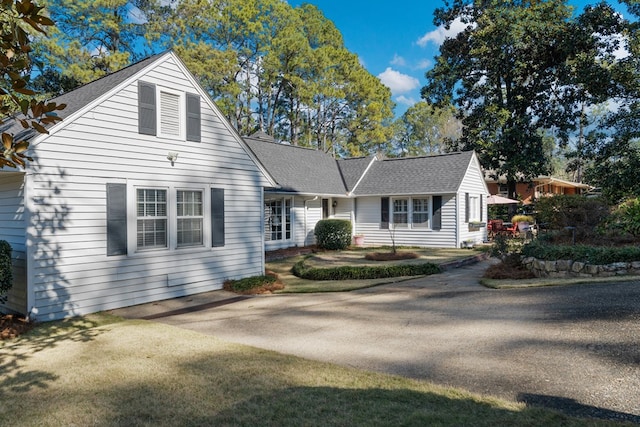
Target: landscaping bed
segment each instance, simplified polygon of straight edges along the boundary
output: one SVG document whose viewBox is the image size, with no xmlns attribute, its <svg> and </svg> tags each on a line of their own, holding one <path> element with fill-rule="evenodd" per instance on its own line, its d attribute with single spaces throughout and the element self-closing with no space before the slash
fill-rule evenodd
<svg viewBox="0 0 640 427">
<path fill-rule="evenodd" d="M 0 314 L 0 338 L 1 340 L 14 338 L 32 328 L 33 324 L 29 322 L 23 317 L 11 314 Z"/>
</svg>

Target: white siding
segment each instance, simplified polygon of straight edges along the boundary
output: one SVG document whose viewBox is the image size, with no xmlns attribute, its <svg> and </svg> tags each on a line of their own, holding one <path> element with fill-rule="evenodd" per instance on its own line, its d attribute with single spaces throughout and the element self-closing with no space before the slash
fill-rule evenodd
<svg viewBox="0 0 640 427">
<path fill-rule="evenodd" d="M 8 294 L 8 301 L 4 306 L 0 306 L 13 311 L 26 314 L 26 248 L 24 202 L 24 174 L 1 171 L 0 176 L 0 239 L 8 242 L 12 247 L 13 277 L 13 285 Z"/>
<path fill-rule="evenodd" d="M 470 163 L 466 174 L 460 187 L 458 198 L 459 198 L 460 214 L 458 222 L 458 226 L 460 231 L 458 241 L 458 247 L 465 241 L 470 240 L 476 243 L 480 243 L 487 240 L 487 226 L 481 227 L 479 231 L 470 231 L 469 225 L 465 220 L 466 198 L 465 194 L 467 193 L 471 196 L 482 201 L 482 212 L 479 218 L 470 218 L 470 220 L 480 220 L 486 224 L 487 220 L 487 207 L 486 200 L 489 193 L 479 164 L 475 156 Z"/>
<path fill-rule="evenodd" d="M 456 247 L 456 235 L 455 231 L 456 219 L 456 199 L 454 195 L 442 195 L 442 225 L 440 230 L 422 229 L 400 229 L 394 230 L 382 229 L 380 225 L 381 215 L 381 197 L 360 197 L 355 200 L 356 233 L 365 235 L 365 245 L 371 246 L 392 244 L 392 232 L 394 236 L 396 245 L 404 246 L 437 247 L 447 248 Z"/>
<path fill-rule="evenodd" d="M 35 313 L 37 320 L 47 320 L 181 296 L 221 288 L 225 279 L 263 274 L 262 191 L 265 179 L 242 147 L 205 100 L 201 100 L 202 122 L 202 142 L 137 134 L 137 82 L 134 82 L 50 136 L 35 147 L 36 159 L 33 165 L 33 191 L 28 202 L 33 212 L 27 235 L 34 245 L 32 270 Z M 128 193 L 137 184 L 177 187 L 225 188 L 225 247 L 206 247 L 162 250 L 134 253 L 124 256 L 106 256 L 106 183 L 128 183 Z M 142 80 L 183 92 L 197 92 L 172 57 L 146 74 Z M 167 157 L 169 151 L 180 153 L 173 167 Z"/>
<path fill-rule="evenodd" d="M 321 198 L 319 197 L 316 199 L 308 197 L 298 197 L 300 208 L 296 212 L 300 219 L 301 226 L 297 235 L 297 246 L 308 246 L 316 243 L 314 231 L 317 222 L 322 219 L 322 211 Z"/>
</svg>

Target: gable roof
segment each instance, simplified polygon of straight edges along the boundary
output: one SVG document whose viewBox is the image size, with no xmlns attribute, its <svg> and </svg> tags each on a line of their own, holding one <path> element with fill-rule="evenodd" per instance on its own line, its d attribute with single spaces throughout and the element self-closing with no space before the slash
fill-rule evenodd
<svg viewBox="0 0 640 427">
<path fill-rule="evenodd" d="M 347 191 L 336 161 L 333 157 L 321 151 L 313 149 L 276 143 L 272 138 L 263 133 L 258 133 L 244 139 L 248 146 L 279 186 L 279 190 L 304 194 L 329 195 L 342 196 L 346 195 Z"/>
<path fill-rule="evenodd" d="M 367 170 L 367 169 L 375 159 L 373 155 L 370 157 L 360 157 L 340 159 L 338 161 L 338 166 L 341 172 L 344 181 L 348 191 L 352 191 L 361 179 Z"/>
<path fill-rule="evenodd" d="M 350 194 L 356 196 L 374 195 L 378 196 L 422 194 L 444 194 L 457 192 L 475 155 L 473 151 L 451 153 L 431 156 L 385 159 L 374 157 L 349 158 L 337 160 L 322 151 L 277 143 L 270 137 L 262 132 L 245 138 L 246 143 L 259 160 L 284 191 L 305 194 L 346 196 Z"/>
<path fill-rule="evenodd" d="M 65 108 L 58 113 L 63 118 L 62 122 L 48 125 L 47 128 L 55 128 L 67 126 L 74 118 L 74 114 L 81 114 L 83 110 L 90 108 L 93 103 L 117 90 L 117 88 L 144 71 L 147 67 L 151 67 L 154 63 L 166 59 L 175 59 L 177 66 L 184 72 L 184 77 L 192 83 L 203 99 L 221 120 L 223 125 L 230 133 L 272 186 L 277 184 L 247 146 L 245 141 L 224 116 L 215 103 L 189 70 L 176 53 L 170 50 L 150 56 L 142 60 L 49 100 L 58 104 L 66 104 Z M 13 133 L 16 139 L 35 139 L 35 142 L 45 139 L 48 135 L 39 133 L 33 129 L 23 129 L 22 125 L 9 117 L 0 127 L 0 131 Z"/>
<path fill-rule="evenodd" d="M 108 92 L 168 52 L 163 53 L 151 56 L 136 63 L 110 74 L 46 101 L 58 104 L 67 104 L 64 109 L 55 113 L 63 117 L 63 123 L 65 118 L 80 110 L 97 98 Z M 33 129 L 24 129 L 17 121 L 7 118 L 1 129 L 2 132 L 6 132 L 13 133 L 17 139 L 29 139 L 40 134 Z"/>
<path fill-rule="evenodd" d="M 472 150 L 431 156 L 399 158 L 376 160 L 353 191 L 354 195 L 441 194 L 458 192 L 474 154 Z"/>
</svg>

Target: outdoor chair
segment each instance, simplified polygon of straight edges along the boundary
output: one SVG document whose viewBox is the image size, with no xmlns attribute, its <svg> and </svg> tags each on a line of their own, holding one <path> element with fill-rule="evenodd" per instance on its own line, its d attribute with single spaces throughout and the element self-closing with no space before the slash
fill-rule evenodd
<svg viewBox="0 0 640 427">
<path fill-rule="evenodd" d="M 518 224 L 517 222 L 513 222 L 510 226 L 504 228 L 505 233 L 507 236 L 514 237 L 518 236 Z"/>
</svg>

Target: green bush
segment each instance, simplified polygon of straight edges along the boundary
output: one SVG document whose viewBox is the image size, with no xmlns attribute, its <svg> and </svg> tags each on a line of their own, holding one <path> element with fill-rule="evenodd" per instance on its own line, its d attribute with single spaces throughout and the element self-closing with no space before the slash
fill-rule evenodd
<svg viewBox="0 0 640 427">
<path fill-rule="evenodd" d="M 274 283 L 278 279 L 272 275 L 260 275 L 241 279 L 237 280 L 230 280 L 225 283 L 225 289 L 234 292 L 240 293 Z"/>
<path fill-rule="evenodd" d="M 293 266 L 292 270 L 293 274 L 299 277 L 310 280 L 357 280 L 383 278 L 406 276 L 426 275 L 435 274 L 441 272 L 440 267 L 432 263 L 414 264 L 404 264 L 381 266 L 347 266 L 328 268 L 310 268 L 305 265 L 305 261 L 301 260 Z"/>
<path fill-rule="evenodd" d="M 12 266 L 11 255 L 12 249 L 8 241 L 0 240 L 0 303 L 4 303 L 7 299 L 6 295 L 13 285 Z"/>
<path fill-rule="evenodd" d="M 314 231 L 316 238 L 316 243 L 319 248 L 330 250 L 342 250 L 348 247 L 351 243 L 352 237 L 351 233 L 352 225 L 350 220 L 330 219 L 319 220 L 316 225 Z"/>
<path fill-rule="evenodd" d="M 605 234 L 624 234 L 626 233 L 636 237 L 640 236 L 640 198 L 636 198 L 625 201 L 614 208 L 610 216 L 603 221 L 599 226 L 599 231 Z"/>
<path fill-rule="evenodd" d="M 529 256 L 544 260 L 570 260 L 588 263 L 595 265 L 601 265 L 619 262 L 627 262 L 640 261 L 640 247 L 635 246 L 617 247 L 600 247 L 581 245 L 552 245 L 539 240 L 536 240 L 525 245 L 522 250 L 522 256 Z"/>
<path fill-rule="evenodd" d="M 546 225 L 547 229 L 558 230 L 562 230 L 566 227 L 576 227 L 576 237 L 581 238 L 595 234 L 596 228 L 600 223 L 604 219 L 609 215 L 609 207 L 603 198 L 588 198 L 584 196 L 576 195 L 554 195 L 556 196 L 543 198 L 537 201 L 535 205 L 537 221 Z"/>
</svg>

